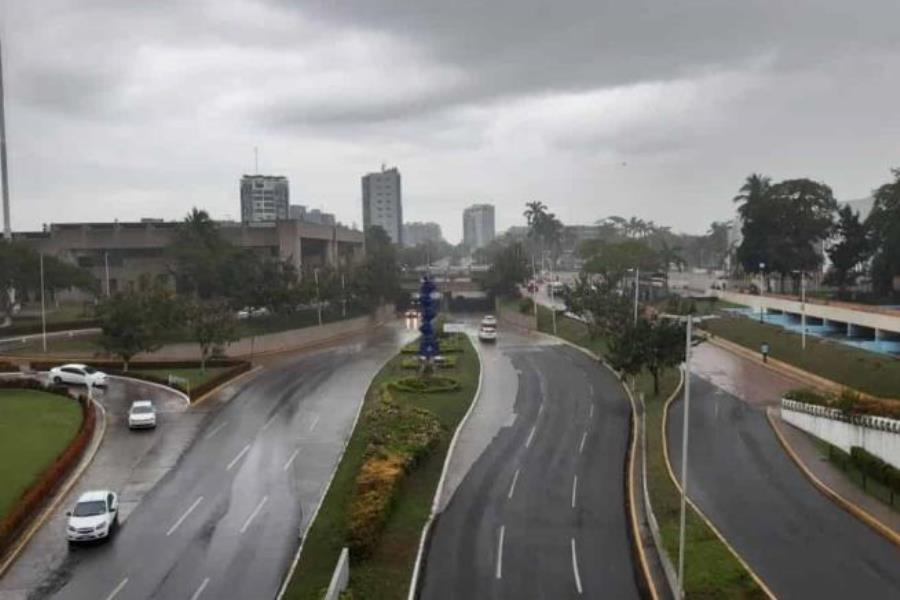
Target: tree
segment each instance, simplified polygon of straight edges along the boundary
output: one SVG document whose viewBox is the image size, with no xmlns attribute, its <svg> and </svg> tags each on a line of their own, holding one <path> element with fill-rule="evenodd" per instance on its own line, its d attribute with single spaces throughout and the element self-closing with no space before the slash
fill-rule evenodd
<svg viewBox="0 0 900 600">
<path fill-rule="evenodd" d="M 520 242 L 507 245 L 489 245 L 489 260 L 490 268 L 485 279 L 485 288 L 496 296 L 517 296 L 518 286 L 527 279 L 529 270 L 524 250 Z"/>
<path fill-rule="evenodd" d="M 120 293 L 101 301 L 96 309 L 101 325 L 100 345 L 109 353 L 119 357 L 123 362 L 123 370 L 127 371 L 132 357 L 143 352 L 152 352 L 160 348 L 167 333 L 177 326 L 181 316 L 180 307 L 164 290 L 157 289 L 147 293 Z"/>
<path fill-rule="evenodd" d="M 201 353 L 201 372 L 205 372 L 207 360 L 219 349 L 238 339 L 237 330 L 237 322 L 234 311 L 229 307 L 228 303 L 222 300 L 196 300 L 190 305 L 188 321 L 194 340 L 199 344 Z"/>
<path fill-rule="evenodd" d="M 366 230 L 365 235 L 366 256 L 364 262 L 352 272 L 352 286 L 354 297 L 358 298 L 361 304 L 372 308 L 386 301 L 393 301 L 398 298 L 400 292 L 399 269 L 397 259 L 396 249 L 387 233 L 379 226 L 372 226 Z"/>
<path fill-rule="evenodd" d="M 632 305 L 630 299 L 620 293 L 606 281 L 593 282 L 587 274 L 582 273 L 576 280 L 572 286 L 567 286 L 563 291 L 561 296 L 566 305 L 568 311 L 580 316 L 587 321 L 589 332 L 592 338 L 604 336 L 609 336 L 619 329 L 623 323 L 628 323 L 631 318 Z"/>
<path fill-rule="evenodd" d="M 608 346 L 607 359 L 612 367 L 623 375 L 635 377 L 643 370 L 648 352 L 647 347 L 648 339 L 648 328 L 646 320 L 642 319 L 636 324 L 625 321 L 624 326 L 608 338 Z"/>
<path fill-rule="evenodd" d="M 874 250 L 871 272 L 874 290 L 879 294 L 887 295 L 897 291 L 896 279 L 900 272 L 900 168 L 891 170 L 894 180 L 879 187 L 874 193 L 875 204 L 865 223 L 871 231 Z"/>
<path fill-rule="evenodd" d="M 222 237 L 215 223 L 205 210 L 193 208 L 178 228 L 172 242 L 167 250 L 170 264 L 169 268 L 175 278 L 176 288 L 181 292 L 207 299 L 224 295 L 230 290 L 224 284 L 227 278 L 223 272 L 235 259 L 236 249 Z"/>
<path fill-rule="evenodd" d="M 838 213 L 839 218 L 836 227 L 837 241 L 827 250 L 831 263 L 831 267 L 826 277 L 826 282 L 839 287 L 839 295 L 843 295 L 847 287 L 854 284 L 861 272 L 861 266 L 870 258 L 872 251 L 872 247 L 867 224 L 860 221 L 858 212 L 853 211 L 849 206 L 843 206 Z"/>
<path fill-rule="evenodd" d="M 580 247 L 578 253 L 585 261 L 582 269 L 584 273 L 600 275 L 611 288 L 616 288 L 630 270 L 638 268 L 645 272 L 651 272 L 662 268 L 663 264 L 659 254 L 645 242 L 640 240 L 628 240 L 616 243 L 607 243 L 601 240 L 589 240 Z"/>
<path fill-rule="evenodd" d="M 685 360 L 685 328 L 681 323 L 660 318 L 644 321 L 648 324 L 646 329 L 647 341 L 645 347 L 644 366 L 653 377 L 654 383 L 654 394 L 659 395 L 659 377 L 664 370 L 677 365 Z"/>
</svg>

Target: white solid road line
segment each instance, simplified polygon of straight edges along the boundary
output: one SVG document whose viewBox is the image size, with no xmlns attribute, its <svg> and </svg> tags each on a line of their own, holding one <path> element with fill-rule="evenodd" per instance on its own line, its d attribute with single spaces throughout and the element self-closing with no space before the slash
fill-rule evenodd
<svg viewBox="0 0 900 600">
<path fill-rule="evenodd" d="M 578 480 L 577 475 L 575 475 L 573 480 L 572 493 L 572 497 L 571 502 L 572 508 L 575 508 L 576 504 L 577 486 Z"/>
<path fill-rule="evenodd" d="M 299 452 L 300 448 L 298 447 L 290 456 L 288 460 L 286 462 L 283 467 L 283 471 L 286 471 L 291 465 L 295 459 Z"/>
<path fill-rule="evenodd" d="M 502 565 L 503 547 L 505 532 L 505 526 L 501 526 L 499 531 L 498 548 L 496 568 L 495 576 L 497 580 L 502 578 Z"/>
<path fill-rule="evenodd" d="M 188 516 L 200 503 L 203 499 L 203 496 L 199 496 L 194 502 L 187 510 L 171 527 L 166 533 L 166 536 L 170 536 L 182 523 Z"/>
<path fill-rule="evenodd" d="M 268 496 L 264 496 L 263 498 L 254 510 L 247 519 L 239 531 L 240 533 L 244 533 L 261 510 L 268 500 Z"/>
<path fill-rule="evenodd" d="M 209 583 L 210 579 L 206 577 L 191 597 L 190 600 L 197 600 L 201 595 Z"/>
<path fill-rule="evenodd" d="M 594 412 L 594 406 L 592 403 L 590 406 L 589 417 L 589 419 L 592 419 Z"/>
<path fill-rule="evenodd" d="M 532 441 L 535 434 L 536 429 L 536 425 L 532 427 L 532 428 L 525 445 L 526 448 L 530 447 Z"/>
<path fill-rule="evenodd" d="M 319 415 L 316 415 L 309 428 L 310 432 L 314 430 L 320 419 Z"/>
<path fill-rule="evenodd" d="M 107 597 L 106 600 L 113 600 L 119 593 L 124 588 L 128 581 L 128 577 L 125 577 L 112 591 Z"/>
<path fill-rule="evenodd" d="M 544 409 L 544 402 L 542 401 L 539 407 L 539 409 L 538 416 L 539 416 L 543 413 Z"/>
<path fill-rule="evenodd" d="M 583 434 L 579 447 L 579 454 L 583 452 L 583 450 L 585 443 L 587 434 L 587 430 Z"/>
<path fill-rule="evenodd" d="M 580 596 L 583 592 L 579 573 L 575 543 L 574 537 L 571 540 L 571 546 L 572 558 L 573 570 L 577 591 Z"/>
<path fill-rule="evenodd" d="M 208 433 L 206 434 L 205 439 L 209 439 L 211 438 L 224 428 L 228 423 L 227 421 L 226 421 L 216 427 Z"/>
<path fill-rule="evenodd" d="M 238 455 L 233 458 L 231 462 L 227 465 L 226 470 L 227 471 L 231 470 L 232 467 L 248 452 L 250 448 L 250 446 L 248 443 L 240 452 Z"/>
<path fill-rule="evenodd" d="M 514 493 L 515 488 L 516 484 L 519 474 L 519 470 L 518 468 L 515 472 L 509 491 L 508 495 L 508 499 L 511 499 Z"/>
</svg>

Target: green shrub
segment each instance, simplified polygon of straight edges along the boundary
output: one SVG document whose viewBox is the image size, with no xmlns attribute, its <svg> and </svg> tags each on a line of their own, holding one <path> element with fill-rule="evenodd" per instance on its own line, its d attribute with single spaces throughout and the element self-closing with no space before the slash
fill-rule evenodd
<svg viewBox="0 0 900 600">
<path fill-rule="evenodd" d="M 828 406 L 829 397 L 810 389 L 795 389 L 789 391 L 784 394 L 785 399 L 821 406 Z"/>
<path fill-rule="evenodd" d="M 447 356 L 441 361 L 436 363 L 437 368 L 451 369 L 455 368 L 457 364 L 457 358 L 454 356 Z M 419 358 L 406 358 L 401 361 L 401 367 L 405 369 L 418 369 L 420 365 Z"/>
<path fill-rule="evenodd" d="M 531 297 L 524 297 L 519 300 L 518 307 L 519 312 L 523 314 L 529 314 L 533 313 L 534 309 L 534 303 Z"/>
<path fill-rule="evenodd" d="M 868 452 L 864 448 L 853 446 L 850 455 L 853 463 L 867 476 L 881 483 L 896 493 L 900 493 L 900 470 L 894 467 L 880 458 Z"/>
<path fill-rule="evenodd" d="M 455 378 L 444 376 L 432 376 L 430 377 L 407 377 L 395 380 L 389 383 L 392 388 L 401 391 L 415 393 L 436 393 L 453 391 L 461 387 L 460 382 Z"/>
<path fill-rule="evenodd" d="M 849 416 L 858 416 L 863 415 L 878 416 L 896 419 L 900 419 L 900 402 L 866 397 L 854 391 L 845 389 L 838 394 L 834 393 L 822 393 L 808 389 L 797 389 L 789 391 L 783 396 L 788 399 L 814 405 L 837 409 Z"/>
</svg>

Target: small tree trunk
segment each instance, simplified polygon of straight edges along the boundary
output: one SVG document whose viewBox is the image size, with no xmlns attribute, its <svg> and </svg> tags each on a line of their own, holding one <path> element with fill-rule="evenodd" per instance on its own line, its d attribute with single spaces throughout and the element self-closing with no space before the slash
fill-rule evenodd
<svg viewBox="0 0 900 600">
<path fill-rule="evenodd" d="M 652 370 L 654 371 L 651 371 L 653 377 L 654 385 L 654 396 L 658 396 L 659 394 L 659 375 L 657 370 Z"/>
<path fill-rule="evenodd" d="M 123 372 L 128 372 L 130 357 L 123 357 Z"/>
</svg>

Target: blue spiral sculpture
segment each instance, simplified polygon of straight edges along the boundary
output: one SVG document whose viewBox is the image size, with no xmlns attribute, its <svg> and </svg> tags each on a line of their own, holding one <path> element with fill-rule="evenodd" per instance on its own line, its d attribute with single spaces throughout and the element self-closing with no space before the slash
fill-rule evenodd
<svg viewBox="0 0 900 600">
<path fill-rule="evenodd" d="M 433 295 L 437 288 L 430 275 L 425 275 L 422 279 L 419 294 L 419 300 L 422 322 L 419 328 L 421 334 L 419 351 L 419 355 L 426 363 L 430 363 L 434 357 L 440 353 L 438 341 L 433 323 L 432 323 L 437 314 L 437 307 Z"/>
</svg>

